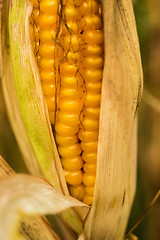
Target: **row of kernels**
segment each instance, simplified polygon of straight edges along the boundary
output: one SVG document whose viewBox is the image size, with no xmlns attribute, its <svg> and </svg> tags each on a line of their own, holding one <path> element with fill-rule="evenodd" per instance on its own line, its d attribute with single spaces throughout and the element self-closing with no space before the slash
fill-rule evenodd
<svg viewBox="0 0 160 240">
<path fill-rule="evenodd" d="M 39 49 L 40 61 L 39 59 L 40 74 L 42 83 L 42 87 L 48 108 L 50 120 L 51 124 L 54 124 L 55 120 L 55 114 L 57 102 L 55 97 L 56 95 L 57 88 L 58 74 L 57 65 L 63 56 L 63 51 L 61 47 L 56 43 L 57 29 L 59 18 L 58 14 L 59 4 L 59 0 L 40 0 L 39 5 L 40 13 L 37 19 L 37 24 L 39 28 L 39 32 L 40 44 Z"/>
<path fill-rule="evenodd" d="M 83 45 L 83 49 L 84 59 L 83 57 L 84 68 L 81 68 L 80 70 L 85 80 L 86 96 L 84 104 L 85 108 L 83 110 L 83 117 L 81 123 L 81 128 L 78 134 L 81 141 L 81 147 L 83 151 L 82 158 L 86 162 L 83 167 L 84 173 L 83 178 L 83 182 L 85 186 L 85 194 L 83 200 L 83 202 L 87 204 L 91 204 L 93 200 L 94 188 L 96 176 L 96 172 L 97 150 L 98 142 L 99 120 L 101 94 L 103 59 L 103 31 L 101 30 L 102 24 L 101 16 L 99 14 L 99 6 L 93 8 L 93 13 L 89 13 L 82 18 L 81 22 L 83 31 L 82 35 Z M 90 4 L 90 1 L 86 1 L 84 5 Z"/>
<path fill-rule="evenodd" d="M 62 17 L 63 18 L 61 36 L 60 42 L 64 50 L 64 55 L 63 62 L 60 67 L 60 81 L 61 85 L 59 93 L 59 99 L 58 110 L 56 114 L 56 122 L 55 126 L 56 134 L 56 138 L 58 146 L 58 150 L 61 157 L 62 167 L 63 165 L 66 181 L 69 185 L 69 189 L 72 196 L 76 197 L 77 199 L 82 200 L 84 193 L 84 186 L 82 185 L 83 173 L 82 169 L 83 165 L 83 161 L 81 155 L 82 150 L 78 139 L 77 134 L 79 130 L 80 118 L 80 112 L 82 111 L 83 103 L 83 87 L 82 89 L 83 80 L 78 73 L 79 69 L 76 62 L 80 60 L 80 37 L 76 34 L 78 29 L 77 18 L 77 9 L 72 1 L 68 1 L 63 8 Z"/>
</svg>

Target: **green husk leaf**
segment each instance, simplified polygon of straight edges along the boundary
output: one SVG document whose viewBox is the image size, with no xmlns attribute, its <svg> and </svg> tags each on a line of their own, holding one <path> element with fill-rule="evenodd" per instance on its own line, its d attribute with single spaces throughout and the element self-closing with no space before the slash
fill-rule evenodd
<svg viewBox="0 0 160 240">
<path fill-rule="evenodd" d="M 87 239 L 97 240 L 118 240 L 123 239 L 135 192 L 136 182 L 136 167 L 137 153 L 136 149 L 137 133 L 137 111 L 142 93 L 142 71 L 140 53 L 132 5 L 132 1 L 126 0 L 102 0 L 103 5 L 105 60 L 102 88 L 101 102 L 100 123 L 98 147 L 97 172 L 96 178 L 95 191 L 92 207 L 85 225 L 84 233 Z"/>
<path fill-rule="evenodd" d="M 46 179 L 59 191 L 68 195 L 68 192 L 61 165 L 50 126 L 47 107 L 43 95 L 39 77 L 38 69 L 32 52 L 29 30 L 29 19 L 32 9 L 31 4 L 26 0 L 7 0 L 3 2 L 2 15 L 2 58 L 3 62 L 2 75 L 2 82 L 4 95 L 10 122 L 20 148 L 26 165 L 30 173 L 37 176 L 42 176 Z M 62 214 L 65 220 L 77 233 L 81 233 L 83 228 L 81 219 L 79 217 L 73 210 L 67 210 Z"/>
</svg>

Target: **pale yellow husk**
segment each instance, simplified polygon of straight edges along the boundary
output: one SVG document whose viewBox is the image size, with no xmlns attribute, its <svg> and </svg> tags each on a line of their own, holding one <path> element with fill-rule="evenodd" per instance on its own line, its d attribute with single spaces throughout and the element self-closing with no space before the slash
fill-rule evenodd
<svg viewBox="0 0 160 240">
<path fill-rule="evenodd" d="M 136 180 L 136 164 L 137 154 L 136 150 L 137 134 L 137 111 L 142 93 L 142 74 L 141 61 L 133 11 L 131 1 L 127 0 L 116 1 L 112 0 L 103 0 L 104 26 L 105 48 L 105 62 L 103 78 L 100 120 L 99 140 L 98 149 L 97 172 L 94 201 L 89 216 L 85 225 L 85 233 L 88 239 L 111 240 L 115 240 L 122 239 L 125 231 L 135 192 Z"/>
<path fill-rule="evenodd" d="M 39 236 L 39 240 L 43 240 L 45 236 L 46 240 L 60 240 L 58 236 L 51 228 L 45 219 L 41 217 L 37 216 L 26 216 L 19 219 L 20 220 L 20 224 L 19 228 L 17 225 L 16 228 L 14 230 L 16 235 L 20 235 L 16 237 L 18 238 L 26 236 L 26 238 L 35 239 L 37 239 L 37 235 Z M 0 177 L 1 181 L 3 176 L 3 178 L 5 177 L 12 176 L 15 174 L 14 170 L 10 167 L 2 157 L 0 154 Z M 2 223 L 3 219 L 1 217 L 0 220 L 0 224 L 2 225 L 3 221 Z M 17 233 L 19 233 L 19 229 L 24 236 L 23 236 Z M 7 232 L 10 232 L 11 229 L 10 227 L 10 230 L 6 229 Z M 6 211 L 5 215 L 7 213 Z M 18 239 L 13 239 L 16 240 Z"/>
<path fill-rule="evenodd" d="M 136 149 L 137 111 L 142 92 L 142 71 L 139 47 L 136 30 L 132 4 L 132 0 L 103 0 L 104 35 L 105 37 L 105 60 L 102 89 L 99 138 L 98 148 L 97 173 L 94 200 L 89 214 L 85 220 L 84 229 L 81 239 L 116 240 L 120 240 L 123 238 L 134 196 L 136 183 Z M 61 191 L 67 194 L 63 173 L 56 150 L 48 119 L 48 115 L 41 88 L 38 73 L 28 47 L 28 36 L 26 31 L 24 34 L 24 26 L 22 26 L 22 41 L 18 43 L 22 46 L 23 57 L 28 50 L 27 57 L 32 64 L 26 70 L 26 63 L 23 67 L 23 58 L 19 64 L 25 69 L 33 84 L 32 86 L 28 85 L 28 91 L 25 90 L 27 83 L 23 80 L 26 79 L 25 73 L 20 75 L 25 79 L 17 79 L 15 62 L 15 50 L 11 51 L 12 59 L 12 67 L 9 51 L 7 53 L 7 43 L 14 46 L 14 38 L 8 43 L 8 38 L 2 39 L 4 51 L 3 58 L 6 64 L 3 68 L 3 86 L 10 120 L 21 149 L 25 160 L 31 173 L 35 175 L 41 175 L 47 178 L 47 171 L 51 170 L 48 180 Z M 25 8 L 25 12 L 31 11 L 30 6 L 22 0 Z M 19 25 L 12 25 L 12 34 L 19 29 Z M 28 99 L 31 99 L 33 108 L 22 104 L 27 103 Z M 7 26 L 3 21 L 6 27 L 2 31 L 4 38 Z M 13 0 L 12 5 L 16 1 L 20 3 L 20 0 Z M 82 209 L 82 217 L 86 216 Z M 17 71 L 21 72 L 18 65 Z M 25 25 L 28 21 L 26 16 Z M 9 4 L 9 0 L 5 1 Z M 22 102 L 22 95 L 24 100 Z M 54 180 L 52 175 L 54 173 Z M 71 217 L 70 219 L 76 220 Z M 23 14 L 22 18 L 24 22 Z"/>
<path fill-rule="evenodd" d="M 0 221 L 0 240 L 12 240 L 27 239 L 36 239 L 39 235 L 38 239 L 55 240 L 60 240 L 60 239 L 47 224 L 41 217 L 35 215 L 56 214 L 61 212 L 68 208 L 73 207 L 81 207 L 84 205 L 76 200 L 70 197 L 66 197 L 58 192 L 46 181 L 40 178 L 22 174 L 14 174 L 14 171 L 6 164 L 4 160 L 0 156 Z M 24 236 L 18 231 L 21 222 L 21 230 Z M 26 215 L 30 215 L 30 217 L 26 217 Z"/>
</svg>

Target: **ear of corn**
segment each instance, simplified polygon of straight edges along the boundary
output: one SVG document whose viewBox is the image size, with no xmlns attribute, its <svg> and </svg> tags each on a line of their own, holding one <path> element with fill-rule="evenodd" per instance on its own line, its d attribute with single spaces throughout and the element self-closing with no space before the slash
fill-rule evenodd
<svg viewBox="0 0 160 240">
<path fill-rule="evenodd" d="M 33 44 L 34 53 L 36 58 L 40 73 L 42 87 L 48 108 L 51 123 L 55 129 L 55 136 L 58 147 L 58 151 L 61 157 L 61 161 L 64 171 L 66 181 L 69 186 L 69 190 L 71 195 L 87 204 L 92 204 L 96 177 L 96 165 L 98 138 L 99 120 L 101 93 L 103 66 L 103 35 L 102 14 L 101 5 L 96 1 L 90 1 L 73 2 L 69 0 L 66 2 L 55 0 L 32 1 L 33 7 L 31 18 L 31 33 Z"/>
<path fill-rule="evenodd" d="M 92 107 L 84 108 L 80 117 L 81 126 L 90 126 L 99 127 L 98 151 L 97 154 L 93 153 L 92 158 L 88 157 L 86 162 L 92 163 L 97 161 L 95 189 L 84 189 L 88 195 L 94 192 L 94 197 L 90 213 L 85 223 L 83 237 L 89 239 L 98 239 L 115 240 L 123 238 L 124 233 L 135 190 L 136 162 L 136 114 L 137 106 L 140 100 L 142 88 L 142 76 L 139 50 L 132 7 L 130 1 L 125 1 L 103 0 L 104 43 L 105 55 L 104 71 L 102 72 L 101 68 L 103 64 L 101 58 L 96 56 L 96 61 L 89 57 L 85 61 L 85 66 L 90 66 L 83 71 L 85 78 L 94 79 L 96 83 L 102 79 L 102 87 L 100 117 L 99 124 L 97 124 L 97 120 L 99 114 L 99 110 L 93 111 Z M 7 52 L 3 53 L 3 57 L 8 65 L 4 66 L 4 75 L 3 82 L 4 90 L 12 124 L 27 162 L 34 163 L 35 168 L 30 167 L 30 171 L 37 175 L 42 175 L 53 183 L 52 171 L 49 169 L 54 169 L 59 188 L 67 194 L 67 189 L 65 184 L 63 171 L 61 167 L 49 121 L 49 114 L 52 123 L 57 124 L 58 118 L 70 124 L 70 120 L 69 111 L 65 117 L 62 110 L 67 104 L 59 96 L 58 101 L 58 108 L 62 111 L 55 116 L 55 108 L 48 112 L 46 102 L 50 105 L 50 101 L 44 100 L 42 90 L 47 94 L 56 87 L 46 87 L 46 83 L 54 75 L 53 71 L 46 73 L 54 63 L 58 66 L 59 56 L 57 62 L 52 59 L 49 61 L 42 61 L 37 54 L 37 59 L 39 66 L 46 69 L 39 75 L 38 70 L 32 57 L 29 58 L 32 63 L 29 69 L 24 66 L 28 66 L 24 53 L 17 55 L 18 50 L 23 46 L 23 51 L 26 53 L 27 49 L 26 35 L 29 29 L 26 27 L 29 15 L 24 19 L 24 14 L 19 14 L 15 20 L 23 20 L 22 40 L 17 43 L 16 51 L 14 51 L 14 45 L 16 41 L 15 35 L 19 30 L 15 24 L 10 33 L 12 63 L 11 67 L 10 56 Z M 78 29 L 76 24 L 69 24 L 73 14 L 66 15 L 69 10 L 76 15 L 76 9 L 72 7 L 65 13 L 68 20 L 68 26 L 63 26 L 63 33 L 66 37 L 61 40 L 61 45 L 66 46 L 71 42 L 73 51 L 68 51 L 68 56 L 65 56 L 64 60 L 59 70 L 63 75 L 72 74 L 73 83 L 75 83 L 74 77 L 77 69 L 73 67 L 68 68 L 68 63 L 72 65 L 80 57 L 78 41 L 76 39 Z M 94 16 L 95 26 L 101 25 L 96 17 L 97 9 L 97 2 L 92 0 L 90 1 L 77 1 L 79 7 L 79 12 L 83 17 L 81 23 L 83 27 L 84 20 L 88 23 L 84 26 L 84 34 L 82 38 L 89 47 L 85 49 L 84 54 L 99 52 L 101 57 L 102 49 L 93 41 L 98 41 L 101 39 L 98 35 L 94 38 L 90 38 L 93 34 L 87 35 L 86 26 L 91 26 L 88 17 L 91 9 Z M 78 136 L 82 141 L 82 145 L 85 155 L 85 150 L 88 146 L 83 141 L 83 139 L 97 139 L 97 133 L 93 133 L 89 136 L 83 131 L 83 127 L 81 127 Z M 57 134 L 57 139 L 58 147 L 63 154 L 65 149 L 60 147 L 63 140 L 75 144 L 77 140 L 76 135 L 72 139 L 68 136 Z M 49 35 L 45 30 L 41 32 L 40 36 L 36 35 L 36 38 L 46 39 L 50 40 L 55 37 L 54 26 Z M 28 2 L 13 0 L 9 10 L 13 10 L 13 5 L 19 8 L 28 7 Z M 53 47 L 45 50 L 41 47 L 41 54 L 45 57 L 49 57 L 49 50 L 56 51 Z M 17 116 L 22 126 L 20 132 L 14 122 L 13 113 Z M 92 124 L 82 116 L 85 115 L 95 116 Z M 22 55 L 26 65 L 22 66 L 23 61 L 16 67 L 17 61 Z M 64 97 L 71 93 L 60 88 L 58 90 Z M 74 33 L 71 38 L 67 38 L 68 28 L 71 28 Z M 95 61 L 100 68 L 89 72 L 88 68 L 94 68 Z M 69 78 L 65 77 L 61 77 L 61 81 L 68 85 Z M 67 157 L 62 158 L 63 166 L 67 166 L 65 171 L 69 171 L 68 166 L 65 161 Z M 56 25 L 55 17 L 49 18 L 50 24 Z M 43 21 L 39 20 L 42 26 L 46 25 L 46 18 L 43 14 Z M 72 221 L 75 230 L 74 220 L 71 214 L 67 222 Z M 28 85 L 28 93 L 24 95 L 24 90 L 26 86 L 26 81 Z M 77 190 L 71 191 L 74 186 L 70 186 L 70 192 L 75 195 Z M 7 49 L 7 41 L 3 41 L 4 48 Z M 69 126 L 63 129 L 63 133 L 67 133 Z M 32 157 L 31 162 L 26 152 L 28 151 Z M 83 219 L 87 214 L 80 210 Z M 4 22 L 6 28 L 2 33 L 7 32 L 8 25 Z M 42 88 L 40 85 L 40 77 L 43 78 Z M 101 84 L 95 86 L 96 90 L 101 88 Z M 78 122 L 77 117 L 73 118 L 73 123 Z M 96 48 L 89 48 L 91 44 L 96 45 Z M 58 131 L 62 129 L 61 125 L 56 127 Z M 93 89 L 93 86 L 87 85 L 88 89 Z M 13 72 L 7 72 L 8 66 Z M 6 1 L 5 6 L 9 5 L 10 1 Z M 75 109 L 79 112 L 80 104 Z M 27 80 L 30 75 L 34 76 L 28 81 Z M 87 101 L 91 103 L 89 99 L 94 100 L 89 96 Z M 37 42 L 35 49 L 40 47 Z M 68 1 L 63 1 L 64 7 Z M 52 161 L 53 159 L 55 162 L 55 169 Z M 14 71 L 14 84 L 12 74 Z M 77 188 L 82 188 L 80 183 Z M 10 103 L 14 104 L 14 110 Z M 82 165 L 79 160 L 79 168 Z M 24 71 L 18 70 L 22 67 Z M 94 166 L 92 171 L 96 172 Z M 53 143 L 53 150 L 50 149 Z M 72 0 L 70 5 L 74 5 Z M 24 29 L 27 30 L 24 35 Z M 16 93 L 13 91 L 16 87 Z M 24 146 L 22 142 L 26 141 Z M 84 167 L 87 172 L 87 166 Z M 25 81 L 19 81 L 24 79 L 25 76 Z M 11 97 L 14 101 L 10 101 Z M 78 192 L 84 191 L 80 189 Z M 88 2 L 88 9 L 86 6 Z"/>
</svg>

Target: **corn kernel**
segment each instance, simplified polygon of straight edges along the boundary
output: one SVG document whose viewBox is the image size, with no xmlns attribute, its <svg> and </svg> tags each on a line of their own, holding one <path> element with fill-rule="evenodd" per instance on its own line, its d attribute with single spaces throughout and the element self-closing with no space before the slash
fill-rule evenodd
<svg viewBox="0 0 160 240">
<path fill-rule="evenodd" d="M 81 141 L 88 142 L 98 140 L 98 131 L 85 131 L 82 129 L 80 129 L 78 133 L 78 136 Z"/>
<path fill-rule="evenodd" d="M 90 196 L 86 194 L 83 199 L 83 202 L 87 205 L 91 205 L 93 201 L 93 197 Z"/>
<path fill-rule="evenodd" d="M 73 136 L 77 133 L 79 129 L 78 126 L 76 126 L 73 128 L 65 125 L 58 121 L 55 126 L 55 129 L 57 133 L 63 136 L 67 136 L 68 137 Z"/>
<path fill-rule="evenodd" d="M 89 153 L 97 152 L 97 148 L 98 142 L 96 141 L 92 141 L 94 142 L 81 142 L 81 146 L 83 151 Z"/>
<path fill-rule="evenodd" d="M 66 180 L 67 183 L 73 186 L 77 186 L 81 184 L 82 182 L 83 174 L 81 170 L 73 172 L 64 171 L 65 176 Z"/>
<path fill-rule="evenodd" d="M 83 166 L 83 161 L 81 156 L 76 156 L 78 157 L 68 158 L 63 158 L 61 159 L 63 167 L 68 171 L 75 171 L 81 169 Z"/>
<path fill-rule="evenodd" d="M 80 185 L 75 187 L 71 186 L 69 188 L 70 192 L 73 197 L 79 199 L 77 200 L 82 200 L 85 193 L 85 189 L 83 185 L 82 184 Z"/>
<path fill-rule="evenodd" d="M 67 145 L 68 143 L 68 145 L 77 143 L 78 142 L 78 138 L 77 135 L 71 136 L 67 136 L 67 137 L 62 135 L 56 134 L 56 140 L 57 144 L 62 145 Z"/>
<path fill-rule="evenodd" d="M 54 15 L 55 14 L 58 12 L 59 1 L 57 0 L 40 0 L 40 8 L 43 13 L 52 14 Z"/>
<path fill-rule="evenodd" d="M 77 144 L 69 145 L 62 145 L 64 146 L 60 145 L 58 146 L 58 150 L 61 156 L 61 157 L 68 158 L 72 158 L 80 155 L 81 153 L 81 149 L 79 143 L 75 143 Z"/>
<path fill-rule="evenodd" d="M 83 182 L 85 186 L 89 187 L 93 187 L 95 184 L 95 175 L 90 175 L 86 173 L 84 173 L 83 178 Z"/>
</svg>

